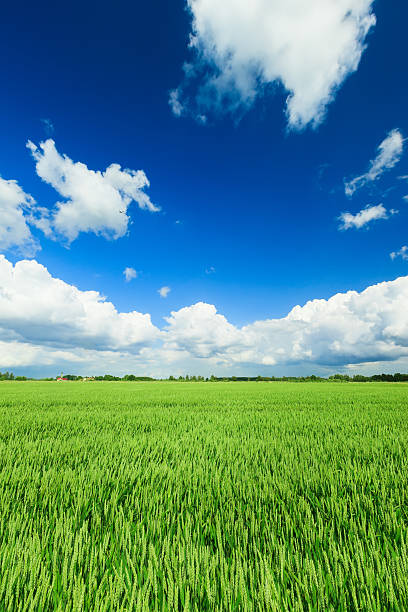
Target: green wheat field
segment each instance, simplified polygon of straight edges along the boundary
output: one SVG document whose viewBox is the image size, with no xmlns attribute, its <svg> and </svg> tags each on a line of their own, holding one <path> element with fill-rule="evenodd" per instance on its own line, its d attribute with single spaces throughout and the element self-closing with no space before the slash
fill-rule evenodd
<svg viewBox="0 0 408 612">
<path fill-rule="evenodd" d="M 72 610 L 81 611 L 158 610 L 408 610 L 408 384 L 276 383 L 103 383 L 0 382 L 0 610 Z"/>
</svg>

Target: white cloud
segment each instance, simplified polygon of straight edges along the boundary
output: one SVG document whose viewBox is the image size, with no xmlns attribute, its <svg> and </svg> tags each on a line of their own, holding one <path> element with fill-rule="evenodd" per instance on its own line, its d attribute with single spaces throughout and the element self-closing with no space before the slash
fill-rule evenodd
<svg viewBox="0 0 408 612">
<path fill-rule="evenodd" d="M 207 275 L 211 275 L 215 273 L 216 271 L 215 267 L 214 266 L 210 266 L 204 270 Z"/>
<path fill-rule="evenodd" d="M 53 139 L 48 139 L 38 147 L 29 141 L 27 145 L 36 163 L 36 170 L 39 177 L 48 184 L 52 185 L 65 201 L 57 202 L 55 210 L 45 212 L 37 223 L 38 227 L 47 229 L 49 233 L 54 232 L 67 238 L 69 242 L 75 240 L 80 232 L 91 232 L 115 239 L 125 235 L 128 228 L 129 217 L 126 211 L 133 200 L 140 208 L 155 212 L 159 210 L 151 201 L 143 190 L 150 185 L 144 172 L 126 169 L 122 170 L 119 164 L 111 164 L 104 172 L 91 170 L 82 162 L 74 162 L 68 157 L 57 152 Z"/>
<path fill-rule="evenodd" d="M 138 274 L 136 270 L 135 269 L 130 267 L 126 267 L 123 273 L 125 277 L 126 282 L 130 282 L 132 279 L 136 279 Z"/>
<path fill-rule="evenodd" d="M 376 180 L 386 171 L 395 167 L 400 160 L 402 156 L 404 148 L 404 138 L 399 130 L 396 129 L 391 131 L 381 143 L 378 148 L 376 157 L 370 162 L 368 171 L 362 175 L 357 177 L 350 181 L 345 183 L 345 192 L 347 196 L 351 196 L 360 188 L 367 184 Z"/>
<path fill-rule="evenodd" d="M 24 260 L 17 262 L 14 267 L 4 256 L 0 256 L 0 339 L 43 345 L 60 348 L 79 348 L 101 350 L 125 350 L 136 351 L 154 341 L 159 335 L 158 330 L 152 325 L 150 315 L 137 312 L 120 313 L 96 291 L 81 291 L 77 288 L 51 276 L 45 267 L 33 260 Z"/>
<path fill-rule="evenodd" d="M 298 130 L 310 124 L 317 125 L 323 120 L 327 107 L 346 78 L 357 69 L 364 49 L 365 39 L 376 20 L 371 10 L 374 0 L 252 0 L 186 0 L 192 16 L 192 31 L 190 45 L 193 55 L 193 62 L 184 66 L 184 82 L 171 92 L 169 102 L 176 116 L 189 112 L 197 117 L 206 115 L 207 111 L 241 113 L 250 107 L 258 96 L 264 93 L 273 83 L 281 83 L 287 94 L 287 113 L 289 125 Z"/>
<path fill-rule="evenodd" d="M 375 206 L 368 206 L 354 215 L 352 213 L 346 212 L 341 213 L 339 219 L 341 222 L 338 229 L 345 230 L 352 228 L 360 229 L 369 223 L 376 220 L 389 218 L 389 213 L 392 215 L 397 213 L 399 211 L 392 210 L 388 212 L 382 204 Z"/>
<path fill-rule="evenodd" d="M 36 204 L 31 195 L 25 193 L 15 180 L 6 180 L 0 177 L 0 250 L 5 251 L 15 248 L 21 253 L 26 256 L 32 256 L 41 248 L 39 243 L 32 234 L 28 224 L 28 221 Z"/>
<path fill-rule="evenodd" d="M 312 300 L 302 307 L 297 305 L 286 318 L 258 321 L 242 328 L 233 327 L 222 315 L 218 315 L 214 306 L 201 303 L 172 313 L 168 320 L 168 328 L 165 343 L 172 351 L 179 349 L 196 357 L 216 359 L 217 363 L 232 365 L 240 364 L 273 366 L 305 363 L 341 366 L 351 363 L 393 360 L 408 356 L 408 277 L 403 277 L 394 281 L 381 283 L 370 287 L 361 293 L 352 291 L 334 296 L 328 300 Z"/>
<path fill-rule="evenodd" d="M 400 250 L 395 252 L 392 252 L 390 255 L 391 259 L 394 260 L 399 257 L 404 260 L 408 260 L 408 246 L 402 246 Z"/>
<path fill-rule="evenodd" d="M 5 342 L 0 340 L 0 368 L 8 368 L 33 366 L 38 364 L 42 366 L 51 366 L 56 363 L 67 362 L 71 364 L 76 363 L 83 367 L 85 362 L 91 351 L 73 350 L 60 350 L 45 346 L 37 345 L 25 342 L 13 341 Z"/>
<path fill-rule="evenodd" d="M 158 291 L 159 294 L 161 298 L 167 298 L 167 297 L 171 290 L 171 288 L 167 286 L 162 286 Z"/>
<path fill-rule="evenodd" d="M 223 352 L 234 346 L 239 346 L 241 342 L 241 336 L 239 330 L 229 323 L 225 317 L 217 313 L 215 306 L 200 302 L 189 307 L 185 307 L 177 311 L 173 311 L 170 317 L 165 318 L 168 324 L 166 339 L 167 348 L 183 350 L 196 357 L 210 357 Z"/>
<path fill-rule="evenodd" d="M 8 369 L 32 365 L 45 368 L 62 367 L 79 373 L 100 372 L 153 372 L 157 375 L 166 375 L 175 371 L 216 372 L 253 372 L 261 368 L 263 372 L 275 373 L 277 366 L 286 371 L 331 371 L 353 364 L 377 364 L 376 369 L 408 358 L 408 276 L 369 287 L 361 293 L 351 291 L 297 306 L 284 318 L 258 321 L 242 327 L 235 326 L 212 305 L 201 302 L 173 312 L 167 317 L 165 326 L 161 331 L 153 325 L 149 315 L 136 312 L 120 313 L 96 291 L 83 291 L 54 277 L 38 262 L 23 260 L 13 265 L 0 255 L 0 367 Z"/>
</svg>

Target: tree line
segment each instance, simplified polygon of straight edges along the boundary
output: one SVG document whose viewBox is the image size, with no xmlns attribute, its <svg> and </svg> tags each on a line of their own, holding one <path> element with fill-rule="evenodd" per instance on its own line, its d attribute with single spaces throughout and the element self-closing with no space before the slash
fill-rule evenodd
<svg viewBox="0 0 408 612">
<path fill-rule="evenodd" d="M 171 376 L 166 380 L 177 382 L 259 382 L 263 381 L 270 382 L 408 382 L 408 374 L 394 373 L 396 374 L 382 374 L 368 376 L 358 375 L 350 376 L 342 374 L 337 374 L 327 377 L 320 377 L 315 375 L 295 377 L 286 376 L 280 377 L 268 376 L 244 377 L 238 377 L 234 376 L 228 377 L 217 377 L 213 375 L 208 378 L 201 376 L 181 376 L 177 377 Z"/>
<path fill-rule="evenodd" d="M 24 381 L 31 380 L 54 381 L 61 379 L 67 381 L 132 381 L 136 382 L 149 381 L 192 382 L 302 382 L 408 382 L 408 374 L 397 373 L 393 374 L 378 374 L 370 376 L 365 376 L 358 374 L 351 376 L 343 374 L 336 374 L 326 378 L 313 375 L 308 376 L 292 377 L 282 376 L 284 377 L 264 376 L 248 377 L 244 376 L 218 377 L 212 375 L 208 377 L 192 375 L 178 376 L 170 376 L 166 379 L 158 379 L 146 376 L 137 376 L 133 374 L 128 374 L 122 377 L 112 375 L 108 374 L 90 377 L 70 374 L 64 374 L 60 376 L 36 379 L 23 376 L 16 376 L 11 372 L 0 373 L 0 381 Z"/>
</svg>

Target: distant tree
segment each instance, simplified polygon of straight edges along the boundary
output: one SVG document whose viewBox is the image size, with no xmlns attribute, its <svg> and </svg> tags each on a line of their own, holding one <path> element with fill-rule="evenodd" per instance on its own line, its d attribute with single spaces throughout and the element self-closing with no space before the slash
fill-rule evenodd
<svg viewBox="0 0 408 612">
<path fill-rule="evenodd" d="M 344 381 L 350 381 L 350 377 L 347 375 L 340 374 L 336 374 L 334 375 L 329 377 L 329 380 Z"/>
<path fill-rule="evenodd" d="M 14 374 L 7 371 L 5 373 L 1 373 L 0 371 L 0 380 L 13 380 L 14 378 Z"/>
</svg>

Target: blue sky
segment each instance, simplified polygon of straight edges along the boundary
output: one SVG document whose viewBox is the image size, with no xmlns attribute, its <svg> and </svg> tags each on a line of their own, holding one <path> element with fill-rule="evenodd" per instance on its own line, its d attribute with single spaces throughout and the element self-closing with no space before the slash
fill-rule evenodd
<svg viewBox="0 0 408 612">
<path fill-rule="evenodd" d="M 83 230 L 69 243 L 68 230 L 51 228 L 47 236 L 23 213 L 32 236 L 42 248 L 32 252 L 4 240 L 1 251 L 11 265 L 31 258 L 46 268 L 50 276 L 82 291 L 97 291 L 120 312 L 150 313 L 154 329 L 166 330 L 164 317 L 200 302 L 214 306 L 235 330 L 259 321 L 284 318 L 294 306 L 353 290 L 359 292 L 378 283 L 407 276 L 408 262 L 403 256 L 389 257 L 408 243 L 406 230 L 408 217 L 408 181 L 397 178 L 408 173 L 408 161 L 404 142 L 394 164 L 347 198 L 344 182 L 367 173 L 380 145 L 394 129 L 403 140 L 408 135 L 405 25 L 408 9 L 403 1 L 344 0 L 342 4 L 360 20 L 377 17 L 359 41 L 351 38 L 349 48 L 361 44 L 361 57 L 324 102 L 325 115 L 305 120 L 303 74 L 312 79 L 328 65 L 304 61 L 296 45 L 298 21 L 285 21 L 286 41 L 295 48 L 277 79 L 268 79 L 266 73 L 277 61 L 272 52 L 280 30 L 265 30 L 264 48 L 271 50 L 262 75 L 254 77 L 241 62 L 254 50 L 230 16 L 217 15 L 217 3 L 205 0 L 168 2 L 123 2 L 116 7 L 104 2 L 72 2 L 67 6 L 43 1 L 22 11 L 10 5 L 5 8 L 0 39 L 4 86 L 0 101 L 0 176 L 7 181 L 13 180 L 48 213 L 35 213 L 52 219 L 56 203 L 70 200 L 51 185 L 48 167 L 40 177 L 26 141 L 39 145 L 51 137 L 60 155 L 100 173 L 113 163 L 122 169 L 143 170 L 151 184 L 143 190 L 161 211 L 141 210 L 133 200 L 125 212 L 129 219 L 124 235 L 114 238 Z M 375 348 L 347 360 L 347 352 L 333 363 L 329 348 L 347 332 L 337 330 L 322 358 L 306 340 L 302 357 L 279 358 L 263 353 L 237 359 L 230 354 L 243 354 L 242 341 L 219 341 L 217 322 L 208 332 L 218 339 L 204 349 L 197 330 L 187 342 L 184 332 L 169 339 L 165 356 L 160 352 L 163 340 L 155 338 L 130 346 L 94 341 L 92 356 L 87 342 L 58 341 L 43 319 L 40 326 L 35 313 L 26 313 L 17 322 L 0 312 L 3 346 L 0 352 L 0 367 L 27 373 L 48 373 L 60 367 L 82 371 L 140 371 L 166 375 L 175 372 L 327 372 L 346 368 L 351 363 L 361 371 L 393 370 L 405 364 L 406 290 L 392 300 L 399 303 L 400 350 L 389 356 Z M 187 45 L 192 30 L 206 51 L 224 36 L 233 41 L 236 63 L 206 61 Z M 341 231 L 340 214 L 383 205 L 383 218 Z M 295 82 L 295 98 L 301 106 L 301 125 L 294 125 L 284 107 L 291 90 L 281 84 L 285 77 Z M 319 57 L 332 52 L 320 33 L 325 26 L 311 17 L 306 22 Z M 229 73 L 219 104 L 210 104 L 209 78 Z M 178 91 L 183 109 L 178 117 L 169 105 L 170 91 Z M 127 283 L 122 271 L 130 266 L 138 276 Z M 193 67 L 193 77 L 184 78 L 184 62 Z M 19 357 L 27 346 L 32 347 L 32 360 Z M 50 320 L 61 310 L 61 321 L 66 321 L 62 306 L 56 305 Z M 164 285 L 171 290 L 164 299 L 157 291 Z M 235 86 L 240 77 L 246 79 L 244 88 Z M 255 2 L 262 20 L 262 1 Z M 318 10 L 322 0 L 310 2 Z M 256 98 L 248 100 L 255 86 Z M 196 118 L 203 111 L 206 122 Z"/>
</svg>

